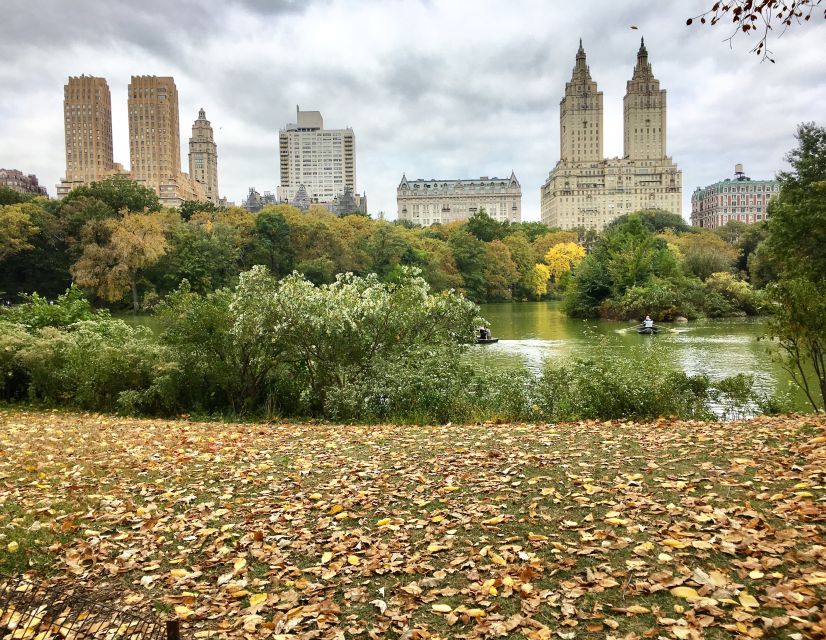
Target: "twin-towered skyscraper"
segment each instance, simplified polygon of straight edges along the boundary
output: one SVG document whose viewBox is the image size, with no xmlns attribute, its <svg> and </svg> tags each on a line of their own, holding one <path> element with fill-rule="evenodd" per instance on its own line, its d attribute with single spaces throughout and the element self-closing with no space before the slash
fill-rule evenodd
<svg viewBox="0 0 826 640">
<path fill-rule="evenodd" d="M 566 229 L 581 227 L 601 229 L 618 216 L 640 210 L 658 209 L 681 214 L 681 172 L 671 158 L 666 155 L 666 94 L 653 74 L 644 42 L 640 46 L 632 79 L 628 82 L 624 103 L 624 154 L 622 158 L 603 158 L 603 95 L 591 77 L 581 40 L 571 81 L 566 83 L 565 94 L 560 104 L 560 159 L 541 189 L 541 220 L 549 226 Z"/>
<path fill-rule="evenodd" d="M 185 200 L 219 202 L 217 178 L 217 150 L 211 126 L 202 108 L 192 128 L 192 136 L 189 141 L 189 174 L 181 172 L 181 157 L 178 96 L 173 77 L 133 76 L 128 88 L 130 163 L 129 177 L 156 191 L 163 205 L 177 206 Z M 80 76 L 70 78 L 64 89 L 64 116 L 66 151 L 66 177 L 57 187 L 58 197 L 62 197 L 78 186 L 117 174 L 126 174 L 121 165 L 113 161 L 111 96 L 105 78 Z"/>
</svg>

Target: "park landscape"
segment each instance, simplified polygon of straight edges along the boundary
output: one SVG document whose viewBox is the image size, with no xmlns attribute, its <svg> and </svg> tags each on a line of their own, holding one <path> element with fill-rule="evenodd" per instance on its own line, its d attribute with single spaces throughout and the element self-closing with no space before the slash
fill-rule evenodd
<svg viewBox="0 0 826 640">
<path fill-rule="evenodd" d="M 257 211 L 203 200 L 164 207 L 156 191 L 124 174 L 87 182 L 57 200 L 0 187 L 0 551 L 0 639 L 143 638 L 130 624 L 105 626 L 96 610 L 133 612 L 159 624 L 173 620 L 182 638 L 443 640 L 447 638 L 604 639 L 826 638 L 826 537 L 826 128 L 819 122 L 799 122 L 766 217 L 750 225 L 733 220 L 713 230 L 688 225 L 681 215 L 655 207 L 623 213 L 600 229 L 497 220 L 481 208 L 465 220 L 422 226 L 312 205 L 269 204 Z M 800 29 L 819 9 L 820 1 L 787 2 L 720 2 L 688 23 L 713 26 L 731 19 L 739 34 L 760 30 L 753 54 L 772 65 L 771 26 Z M 18 594 L 32 587 L 76 597 L 74 609 L 24 604 Z M 637 335 L 635 328 L 648 315 L 658 323 L 660 335 Z M 479 328 L 492 328 L 500 344 L 475 344 Z"/>
</svg>

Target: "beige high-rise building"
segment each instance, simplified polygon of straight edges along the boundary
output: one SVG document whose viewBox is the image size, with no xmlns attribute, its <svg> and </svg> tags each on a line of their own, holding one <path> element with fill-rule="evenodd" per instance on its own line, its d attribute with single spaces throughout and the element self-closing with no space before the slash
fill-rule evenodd
<svg viewBox="0 0 826 640">
<path fill-rule="evenodd" d="M 560 104 L 560 159 L 541 188 L 541 220 L 549 226 L 567 229 L 578 227 L 601 229 L 617 217 L 640 210 L 660 209 L 681 215 L 681 172 L 671 158 L 666 155 L 666 94 L 653 74 L 644 42 L 640 46 L 632 78 L 628 83 L 624 103 L 624 156 L 620 158 L 603 158 L 603 111 L 602 94 L 591 77 L 581 41 L 571 81 L 566 84 L 565 95 Z"/>
<path fill-rule="evenodd" d="M 130 144 L 130 172 L 133 180 L 139 181 L 160 193 L 160 185 L 171 178 L 176 178 L 181 172 L 181 159 L 178 96 L 173 77 L 141 76 L 132 76 L 128 89 L 129 132 Z"/>
<path fill-rule="evenodd" d="M 66 171 L 65 176 L 57 188 L 57 197 L 62 197 L 74 188 L 86 183 L 100 180 L 122 169 L 113 159 L 113 143 L 111 97 L 108 85 L 104 78 L 81 75 L 77 77 L 70 77 L 64 88 L 64 114 Z"/>
<path fill-rule="evenodd" d="M 302 111 L 297 107 L 297 121 L 281 129 L 279 137 L 280 155 L 280 185 L 277 190 L 279 202 L 295 202 L 299 188 L 303 186 L 310 203 L 331 204 L 338 198 L 343 196 L 347 187 L 356 194 L 355 136 L 352 129 L 325 129 L 320 111 Z"/>
<path fill-rule="evenodd" d="M 219 201 L 217 170 L 217 146 L 214 141 L 213 132 L 210 122 L 206 119 L 205 110 L 201 107 L 199 114 L 192 127 L 192 136 L 189 140 L 189 168 L 191 179 L 200 182 L 203 186 L 206 199 L 217 205 Z"/>
</svg>

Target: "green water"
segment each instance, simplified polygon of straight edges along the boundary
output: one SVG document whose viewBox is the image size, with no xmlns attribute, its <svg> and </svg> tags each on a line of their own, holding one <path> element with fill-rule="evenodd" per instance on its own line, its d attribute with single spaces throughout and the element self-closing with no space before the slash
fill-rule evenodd
<svg viewBox="0 0 826 640">
<path fill-rule="evenodd" d="M 756 388 L 772 394 L 776 390 L 792 392 L 796 409 L 807 410 L 803 396 L 789 386 L 789 377 L 772 356 L 772 345 L 767 340 L 757 340 L 765 331 L 765 321 L 758 318 L 698 320 L 683 324 L 664 324 L 669 330 L 652 337 L 626 330 L 634 323 L 599 320 L 578 320 L 565 317 L 558 302 L 540 302 L 481 304 L 481 315 L 488 320 L 493 336 L 501 339 L 497 344 L 473 346 L 469 357 L 482 366 L 503 369 L 523 365 L 538 373 L 544 360 L 575 356 L 579 357 L 598 356 L 606 349 L 622 352 L 630 358 L 636 357 L 641 349 L 648 349 L 658 345 L 670 365 L 691 375 L 704 374 L 714 379 L 745 373 L 754 376 Z"/>
</svg>

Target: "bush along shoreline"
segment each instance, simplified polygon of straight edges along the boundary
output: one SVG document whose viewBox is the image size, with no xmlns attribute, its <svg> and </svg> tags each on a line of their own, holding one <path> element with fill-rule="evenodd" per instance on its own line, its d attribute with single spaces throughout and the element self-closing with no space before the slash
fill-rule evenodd
<svg viewBox="0 0 826 640">
<path fill-rule="evenodd" d="M 92 307 L 75 287 L 52 303 L 36 295 L 0 314 L 0 396 L 3 400 L 145 416 L 193 415 L 256 418 L 315 418 L 341 422 L 440 423 L 486 421 L 566 421 L 586 419 L 654 419 L 665 416 L 705 420 L 783 411 L 782 403 L 758 395 L 749 376 L 742 375 L 716 382 L 670 368 L 658 349 L 635 355 L 633 361 L 605 351 L 599 359 L 577 358 L 548 362 L 539 377 L 526 370 L 499 372 L 477 371 L 461 358 L 481 321 L 476 305 L 454 292 L 433 293 L 416 269 L 404 268 L 393 281 L 343 274 L 333 284 L 316 286 L 298 273 L 277 280 L 262 266 L 241 274 L 238 287 L 201 294 L 193 291 L 186 282 L 157 307 L 158 332 L 130 325 Z"/>
</svg>

